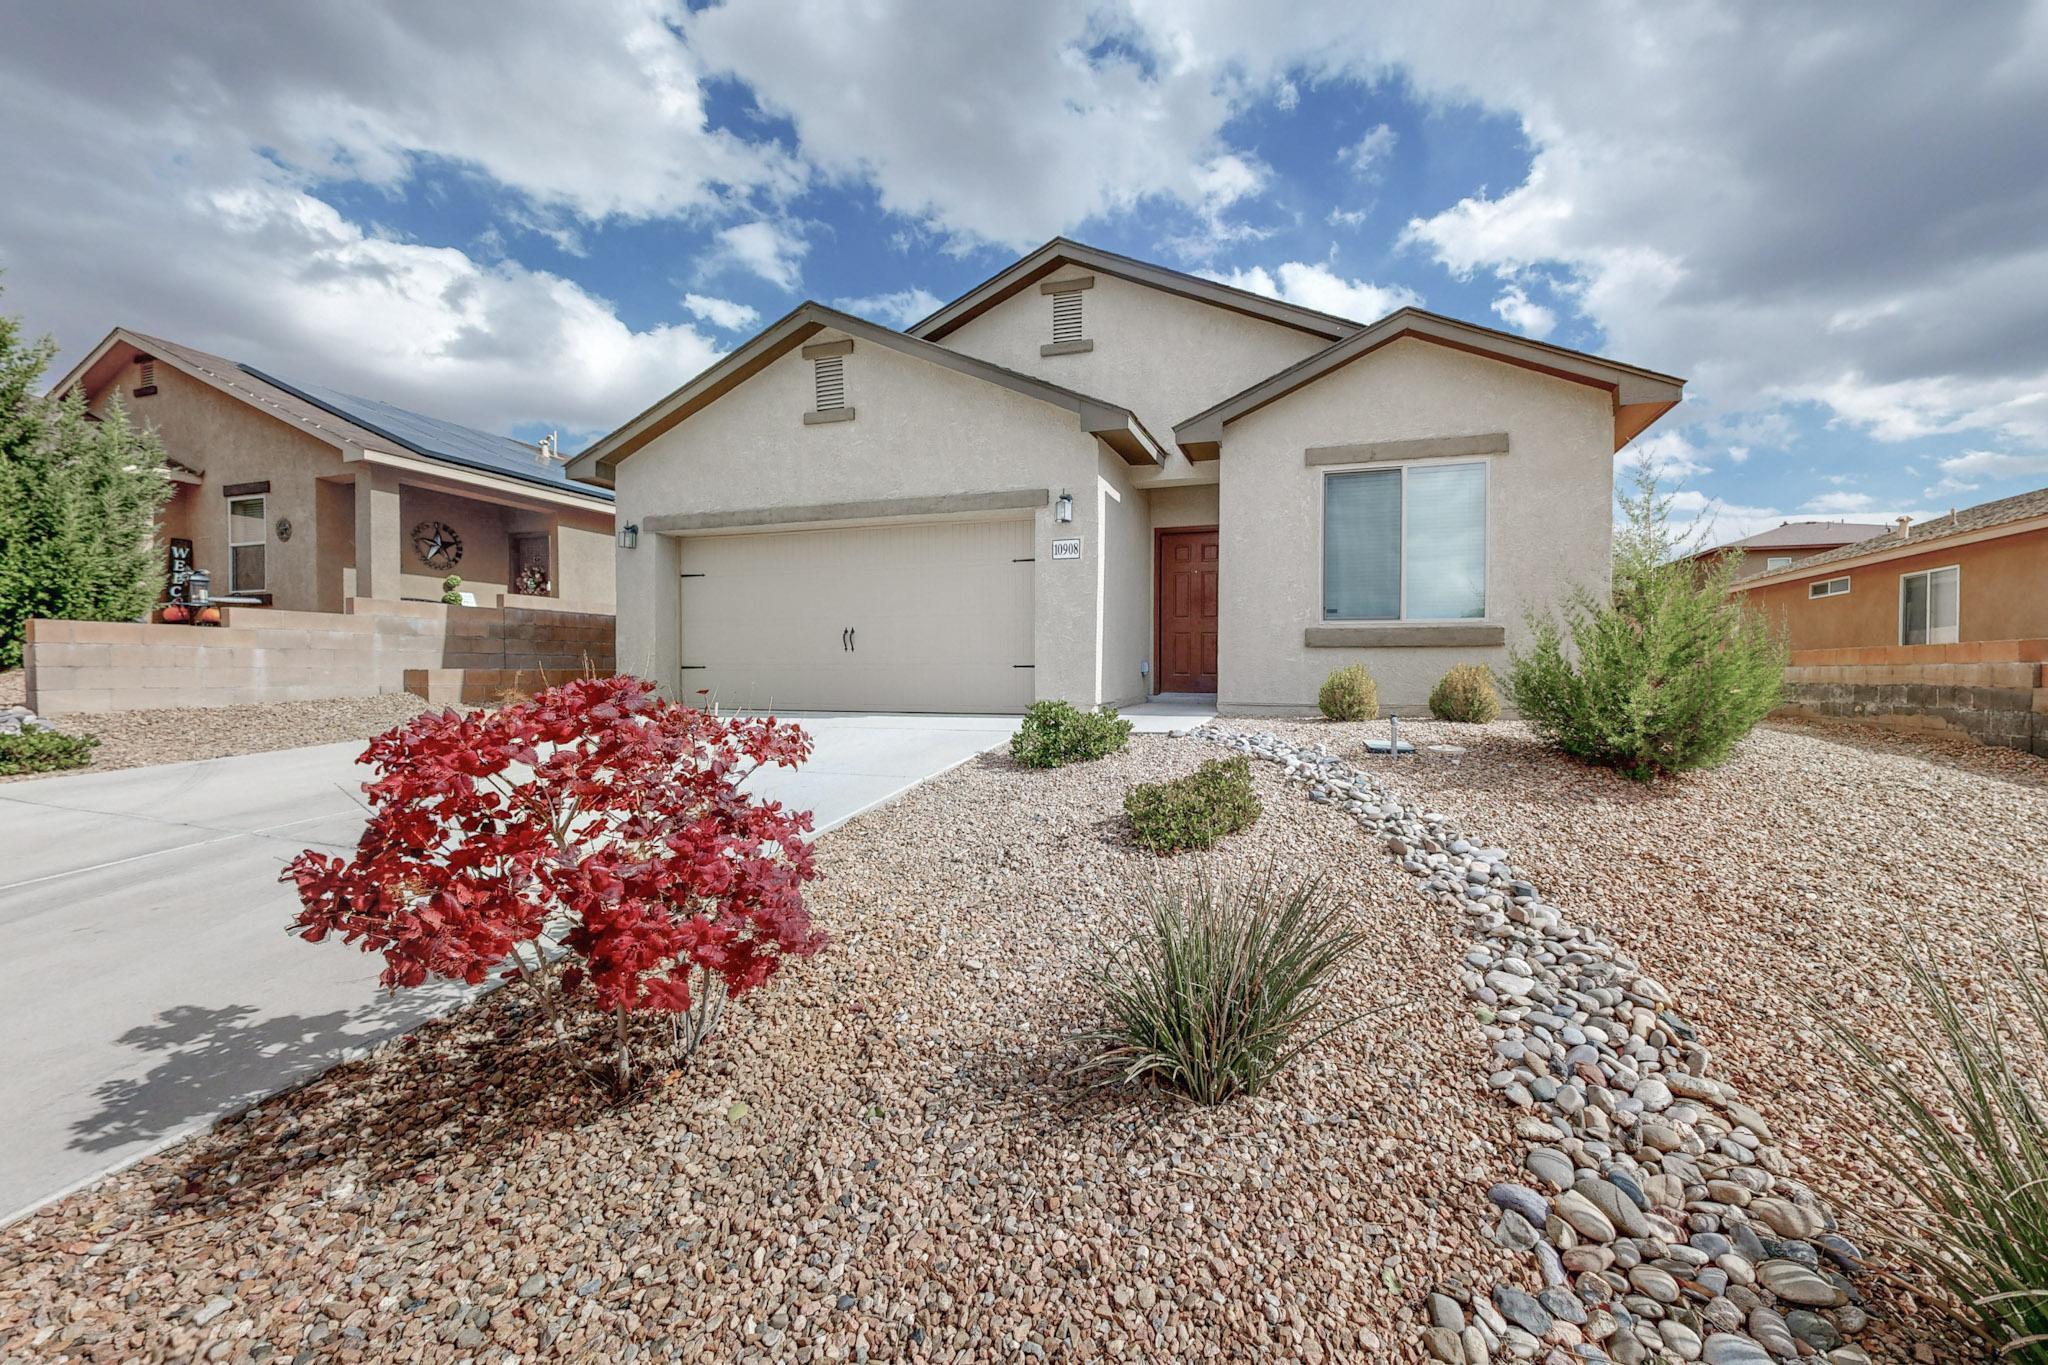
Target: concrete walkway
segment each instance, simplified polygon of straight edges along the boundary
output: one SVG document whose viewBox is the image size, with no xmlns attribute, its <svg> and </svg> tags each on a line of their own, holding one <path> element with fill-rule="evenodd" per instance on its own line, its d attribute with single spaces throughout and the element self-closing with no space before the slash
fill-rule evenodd
<svg viewBox="0 0 2048 1365">
<path fill-rule="evenodd" d="M 304 847 L 350 850 L 361 830 L 359 742 L 0 785 L 0 956 L 9 974 L 0 998 L 0 1103 L 9 1138 L 0 1148 L 0 1224 L 451 1008 L 465 992 L 435 986 L 387 1000 L 375 988 L 381 961 L 335 943 L 309 945 L 286 933 L 297 899 L 277 878 L 282 865 Z M 750 789 L 815 813 L 820 833 L 1007 739 L 1015 717 L 831 716 L 802 719 L 817 741 L 812 761 L 798 772 L 769 769 L 750 778 Z"/>
</svg>

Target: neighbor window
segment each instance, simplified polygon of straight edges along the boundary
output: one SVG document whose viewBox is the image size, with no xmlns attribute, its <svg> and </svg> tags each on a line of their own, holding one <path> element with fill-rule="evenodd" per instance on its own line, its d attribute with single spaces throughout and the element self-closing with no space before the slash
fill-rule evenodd
<svg viewBox="0 0 2048 1365">
<path fill-rule="evenodd" d="M 231 593 L 260 592 L 265 589 L 265 556 L 267 540 L 266 498 L 260 496 L 233 499 L 229 503 L 229 589 Z"/>
<path fill-rule="evenodd" d="M 1817 599 L 1847 594 L 1850 590 L 1850 579 L 1847 575 L 1816 582 L 1809 584 L 1809 599 Z"/>
<path fill-rule="evenodd" d="M 1959 604 L 1959 568 L 1949 567 L 1902 575 L 1900 581 L 1900 644 L 1942 644 L 1958 642 Z"/>
<path fill-rule="evenodd" d="M 1325 475 L 1323 538 L 1323 618 L 1331 620 L 1450 620 L 1483 618 L 1486 611 L 1486 465 L 1476 464 L 1407 466 L 1336 473 Z"/>
<path fill-rule="evenodd" d="M 1766 562 L 1766 572 L 1776 571 L 1790 566 L 1794 561 L 1794 556 L 1768 556 Z"/>
</svg>

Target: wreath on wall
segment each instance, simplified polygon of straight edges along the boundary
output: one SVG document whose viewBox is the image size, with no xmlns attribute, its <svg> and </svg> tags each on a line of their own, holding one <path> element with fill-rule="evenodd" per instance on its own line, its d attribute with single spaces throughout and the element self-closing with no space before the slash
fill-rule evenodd
<svg viewBox="0 0 2048 1365">
<path fill-rule="evenodd" d="M 430 520 L 419 523 L 412 529 L 411 540 L 416 553 L 427 566 L 439 570 L 451 569 L 461 561 L 464 547 L 460 535 L 452 527 L 441 521 Z"/>
</svg>

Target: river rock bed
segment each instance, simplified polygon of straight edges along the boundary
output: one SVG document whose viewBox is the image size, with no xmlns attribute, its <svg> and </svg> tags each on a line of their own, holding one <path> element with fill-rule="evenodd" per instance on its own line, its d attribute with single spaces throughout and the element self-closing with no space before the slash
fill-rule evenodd
<svg viewBox="0 0 2048 1365">
<path fill-rule="evenodd" d="M 1872 1358 L 1855 1340 L 1871 1322 L 1852 1276 L 1864 1263 L 1823 1202 L 1796 1178 L 1765 1117 L 1748 1106 L 1732 1082 L 1712 1076 L 1712 1058 L 1666 988 L 1597 931 L 1569 919 L 1518 872 L 1508 851 L 1471 840 L 1444 814 L 1420 807 L 1319 746 L 1210 725 L 1193 737 L 1279 765 L 1313 802 L 1339 807 L 1376 835 L 1425 897 L 1457 911 L 1473 944 L 1458 971 L 1491 1045 L 1489 1086 L 1518 1110 L 1521 1178 L 1490 1188 L 1495 1243 L 1530 1257 L 1539 1289 L 1447 1278 L 1423 1303 L 1425 1350 L 1445 1365 L 1485 1365 L 1496 1360 L 1648 1362 L 1666 1360 L 1753 1365 L 1820 1357 L 1835 1365 L 1860 1365 Z"/>
</svg>

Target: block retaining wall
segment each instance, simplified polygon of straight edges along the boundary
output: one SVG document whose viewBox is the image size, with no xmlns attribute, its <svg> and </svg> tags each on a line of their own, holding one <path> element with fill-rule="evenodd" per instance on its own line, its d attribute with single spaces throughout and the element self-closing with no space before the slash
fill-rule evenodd
<svg viewBox="0 0 2048 1365">
<path fill-rule="evenodd" d="M 1944 646 L 1910 646 L 1793 652 L 1785 676 L 1785 698 L 1781 714 L 1814 715 L 1864 722 L 1896 730 L 1952 734 L 2048 757 L 2048 688 L 2042 660 L 2048 657 L 2048 641 L 2027 640 Z"/>
<path fill-rule="evenodd" d="M 405 691 L 408 671 L 476 670 L 492 675 L 493 694 L 512 686 L 537 689 L 544 673 L 555 682 L 587 672 L 610 674 L 614 668 L 614 617 L 604 612 L 523 605 L 554 600 L 510 597 L 507 606 L 473 607 L 350 598 L 342 614 L 227 607 L 220 627 L 37 620 L 30 622 L 25 652 L 28 705 L 43 715 L 237 704 L 369 695 Z"/>
</svg>

